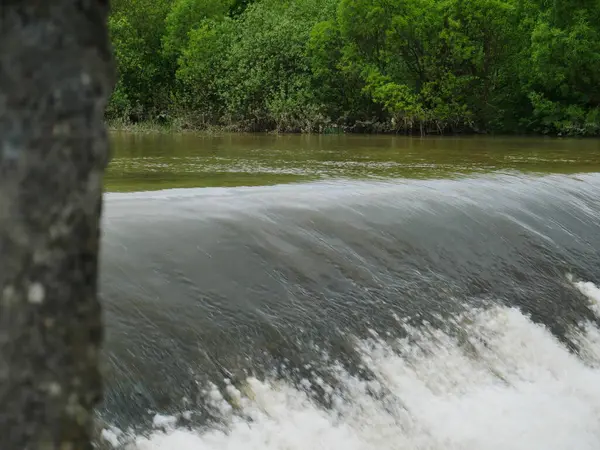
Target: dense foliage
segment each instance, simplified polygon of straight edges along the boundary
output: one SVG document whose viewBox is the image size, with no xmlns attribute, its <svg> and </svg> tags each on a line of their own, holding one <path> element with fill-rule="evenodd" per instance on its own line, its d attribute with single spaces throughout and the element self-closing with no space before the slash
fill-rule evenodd
<svg viewBox="0 0 600 450">
<path fill-rule="evenodd" d="M 600 135 L 600 0 L 114 0 L 110 24 L 120 76 L 106 115 L 111 120 L 176 122 L 182 126 L 197 128 L 216 125 L 241 130 L 318 131 L 386 131 L 428 133 L 457 132 L 529 132 L 571 135 Z"/>
</svg>

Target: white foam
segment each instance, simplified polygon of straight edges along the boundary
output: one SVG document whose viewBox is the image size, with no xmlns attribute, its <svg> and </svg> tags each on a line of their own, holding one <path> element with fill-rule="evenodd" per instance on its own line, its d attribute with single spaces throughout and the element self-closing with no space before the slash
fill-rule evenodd
<svg viewBox="0 0 600 450">
<path fill-rule="evenodd" d="M 156 428 L 172 428 L 177 422 L 177 417 L 170 415 L 166 415 L 156 414 L 153 419 L 153 426 Z"/>
<path fill-rule="evenodd" d="M 137 450 L 401 450 L 595 450 L 600 448 L 600 371 L 570 352 L 543 327 L 535 324 L 517 310 L 500 307 L 484 311 L 473 311 L 453 320 L 461 332 L 449 334 L 430 328 L 413 329 L 404 324 L 410 338 L 386 342 L 377 336 L 357 343 L 365 364 L 375 373 L 376 379 L 369 382 L 355 378 L 338 367 L 331 368 L 340 383 L 328 387 L 332 408 L 326 409 L 311 401 L 306 391 L 312 385 L 325 385 L 321 378 L 293 386 L 285 382 L 247 380 L 247 386 L 239 389 L 228 387 L 225 394 L 236 401 L 232 409 L 213 385 L 206 392 L 220 415 L 224 428 L 193 431 L 181 429 L 157 431 L 148 437 L 137 437 L 130 448 Z M 598 356 L 599 330 L 588 324 L 579 333 L 583 353 Z"/>
<path fill-rule="evenodd" d="M 114 448 L 118 448 L 120 444 L 120 438 L 123 434 L 123 432 L 117 428 L 113 427 L 102 429 L 101 436 L 104 441 L 109 444 Z"/>
<path fill-rule="evenodd" d="M 596 285 L 591 282 L 587 281 L 573 281 L 574 286 L 584 295 L 590 300 L 590 307 L 600 319 L 600 289 Z M 571 281 L 574 279 L 570 276 Z"/>
</svg>

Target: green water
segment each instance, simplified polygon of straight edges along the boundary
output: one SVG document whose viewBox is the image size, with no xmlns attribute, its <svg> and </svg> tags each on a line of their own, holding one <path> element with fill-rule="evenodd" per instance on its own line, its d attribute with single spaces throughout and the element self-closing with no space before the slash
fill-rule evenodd
<svg viewBox="0 0 600 450">
<path fill-rule="evenodd" d="M 234 134 L 207 136 L 188 134 L 136 134 L 124 133 L 111 133 L 113 157 L 106 175 L 106 186 L 108 191 L 136 191 L 186 187 L 253 186 L 341 178 L 365 179 L 384 178 L 442 178 L 457 177 L 489 172 L 570 173 L 600 172 L 600 140 L 535 138 L 493 138 L 471 137 L 412 138 L 399 136 L 315 135 L 278 135 Z"/>
</svg>

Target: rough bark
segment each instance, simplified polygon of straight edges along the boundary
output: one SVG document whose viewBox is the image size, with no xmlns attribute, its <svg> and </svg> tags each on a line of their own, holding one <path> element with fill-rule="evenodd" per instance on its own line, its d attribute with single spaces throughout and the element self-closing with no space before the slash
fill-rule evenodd
<svg viewBox="0 0 600 450">
<path fill-rule="evenodd" d="M 113 82 L 112 62 L 106 32 L 107 0 L 0 0 L 0 449 L 5 450 L 66 450 L 89 449 L 94 407 L 101 397 L 101 381 L 98 369 L 98 358 L 102 335 L 100 311 L 96 290 L 99 229 L 102 195 L 102 174 L 107 161 L 107 139 L 103 121 L 103 110 Z"/>
</svg>

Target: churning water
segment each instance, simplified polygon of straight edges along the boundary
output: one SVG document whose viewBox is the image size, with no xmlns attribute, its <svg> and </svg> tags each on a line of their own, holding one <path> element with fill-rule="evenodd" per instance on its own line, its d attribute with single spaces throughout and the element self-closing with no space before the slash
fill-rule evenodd
<svg viewBox="0 0 600 450">
<path fill-rule="evenodd" d="M 446 180 L 367 182 L 345 180 L 268 187 L 193 189 L 107 195 L 101 287 L 107 323 L 105 403 L 99 413 L 106 426 L 103 432 L 105 445 L 140 450 L 389 450 L 503 450 L 507 449 L 584 450 L 600 447 L 600 174 L 531 176 L 515 173 Z"/>
</svg>

